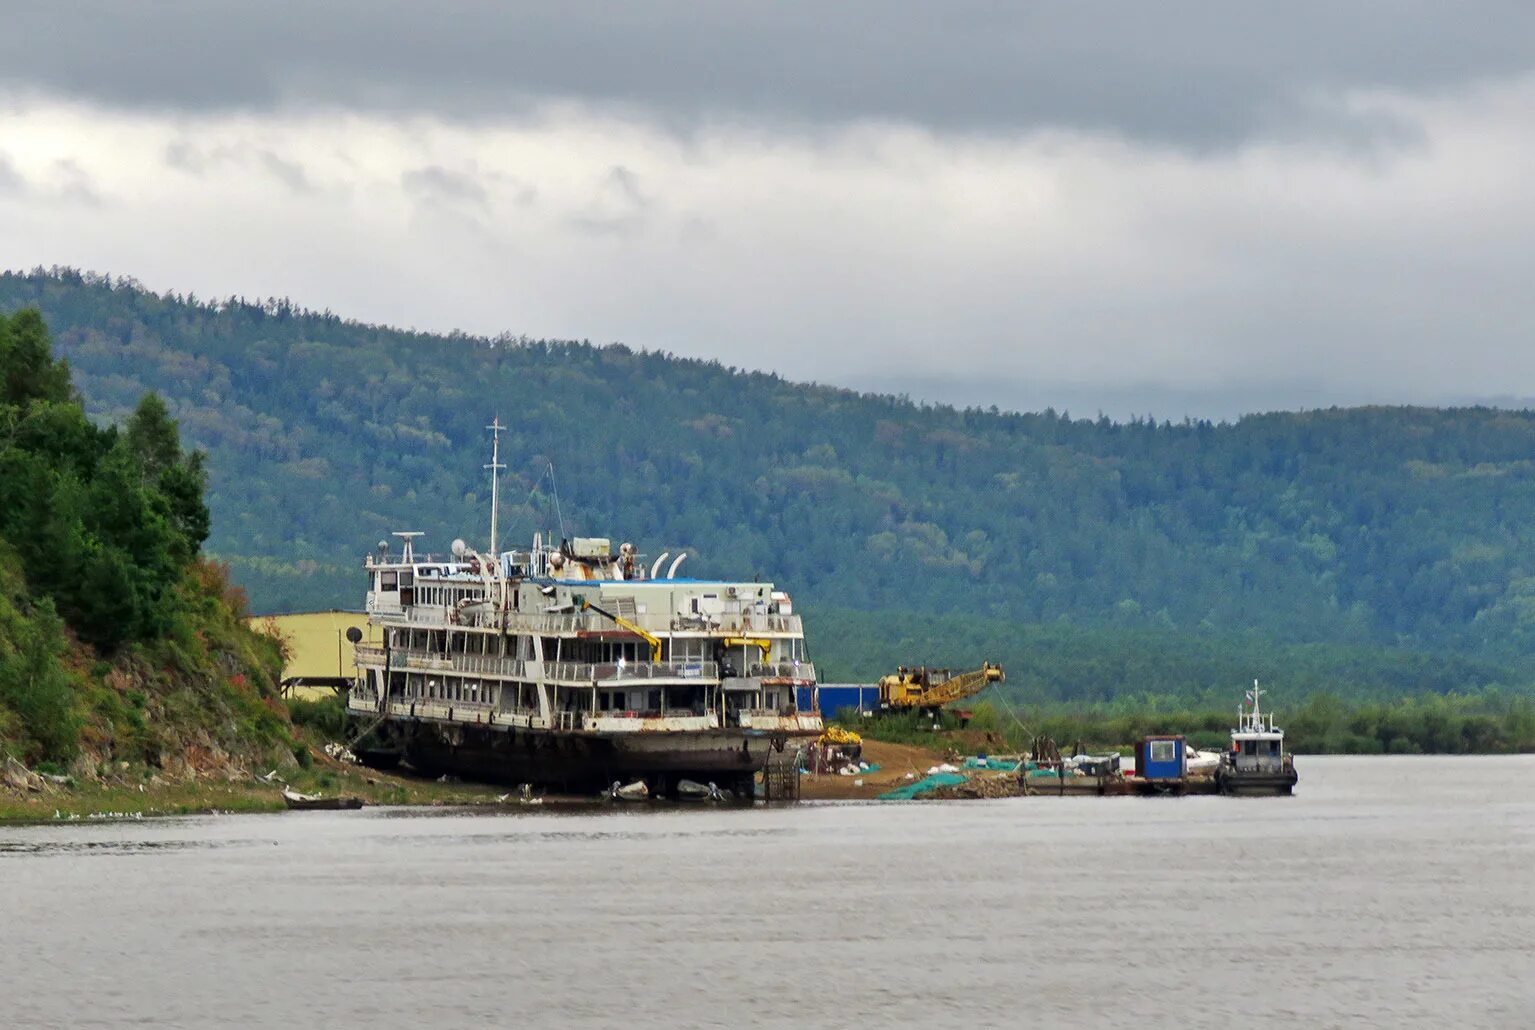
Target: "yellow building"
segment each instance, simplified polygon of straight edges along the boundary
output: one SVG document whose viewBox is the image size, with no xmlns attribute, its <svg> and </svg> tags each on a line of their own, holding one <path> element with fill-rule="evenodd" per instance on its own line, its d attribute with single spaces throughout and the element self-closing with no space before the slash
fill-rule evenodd
<svg viewBox="0 0 1535 1030">
<path fill-rule="evenodd" d="M 351 683 L 355 675 L 352 646 L 346 637 L 347 629 L 357 627 L 364 642 L 378 643 L 380 638 L 377 627 L 370 626 L 366 613 L 332 610 L 255 617 L 250 620 L 252 628 L 278 637 L 285 643 L 288 653 L 281 685 L 285 696 L 313 699 L 332 695 L 336 690 Z"/>
</svg>

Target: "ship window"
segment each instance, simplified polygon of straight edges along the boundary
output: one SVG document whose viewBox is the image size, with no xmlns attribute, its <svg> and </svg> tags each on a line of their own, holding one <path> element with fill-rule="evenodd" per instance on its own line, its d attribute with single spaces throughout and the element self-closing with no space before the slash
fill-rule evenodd
<svg viewBox="0 0 1535 1030">
<path fill-rule="evenodd" d="M 1280 743 L 1276 740 L 1270 740 L 1268 743 L 1268 754 L 1272 756 L 1277 756 L 1280 751 Z"/>
<path fill-rule="evenodd" d="M 1249 756 L 1256 756 L 1257 752 L 1257 740 L 1247 740 L 1243 742 L 1243 754 Z"/>
<path fill-rule="evenodd" d="M 1159 740 L 1150 742 L 1149 749 L 1149 761 L 1159 763 L 1176 761 L 1176 742 L 1169 740 Z"/>
<path fill-rule="evenodd" d="M 380 589 L 386 591 L 392 591 L 397 589 L 398 583 L 398 578 L 396 572 L 383 572 L 380 576 Z"/>
</svg>

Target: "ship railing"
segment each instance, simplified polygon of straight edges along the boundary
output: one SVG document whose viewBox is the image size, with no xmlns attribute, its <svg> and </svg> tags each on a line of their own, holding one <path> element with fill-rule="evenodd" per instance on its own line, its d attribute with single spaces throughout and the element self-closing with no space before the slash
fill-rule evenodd
<svg viewBox="0 0 1535 1030">
<path fill-rule="evenodd" d="M 750 728 L 756 725 L 773 723 L 782 718 L 791 717 L 795 714 L 793 709 L 787 708 L 782 709 L 772 708 L 742 708 L 734 711 L 739 725 L 743 727 Z"/>
<path fill-rule="evenodd" d="M 763 679 L 789 679 L 810 682 L 816 682 L 816 670 L 811 662 L 788 662 L 750 663 L 746 669 L 746 678 Z"/>
<path fill-rule="evenodd" d="M 586 632 L 613 632 L 619 629 L 604 616 L 581 613 L 528 613 L 487 611 L 460 615 L 463 624 L 487 628 L 506 628 L 509 632 L 545 635 L 568 635 Z M 642 617 L 638 621 L 659 633 L 668 627 L 672 630 L 701 630 L 734 633 L 768 633 L 802 635 L 802 622 L 799 616 L 756 613 L 723 613 L 715 615 L 681 616 L 671 619 L 668 625 L 654 624 Z M 439 623 L 446 620 L 446 609 L 413 609 L 411 618 L 416 621 Z"/>
<path fill-rule="evenodd" d="M 440 672 L 447 673 L 485 675 L 527 679 L 526 661 L 501 656 L 458 653 L 423 652 L 397 648 L 389 656 L 392 669 L 400 671 Z M 381 663 L 384 656 L 384 648 L 366 647 L 358 646 L 358 655 Z"/>
<path fill-rule="evenodd" d="M 711 661 L 677 661 L 673 662 L 574 663 L 552 663 L 545 666 L 546 678 L 559 683 L 606 684 L 618 682 L 666 680 L 699 681 L 718 681 L 718 664 Z"/>
<path fill-rule="evenodd" d="M 721 613 L 717 614 L 682 614 L 671 620 L 670 628 L 675 631 L 696 631 L 734 633 L 763 633 L 803 635 L 802 624 L 800 616 L 771 615 L 755 613 Z"/>
<path fill-rule="evenodd" d="M 355 647 L 355 654 L 359 662 L 364 660 L 382 662 L 384 655 L 384 648 L 380 646 L 358 644 Z"/>
<path fill-rule="evenodd" d="M 606 620 L 597 620 L 582 614 L 568 613 L 510 613 L 482 612 L 467 616 L 465 620 L 468 624 L 486 628 L 499 628 L 504 625 L 509 632 L 545 635 L 560 635 L 600 629 L 611 629 L 613 624 Z"/>
<path fill-rule="evenodd" d="M 557 731 L 573 732 L 582 729 L 584 713 L 579 711 L 556 711 L 551 714 L 551 728 Z"/>
<path fill-rule="evenodd" d="M 723 629 L 747 632 L 802 633 L 802 622 L 800 616 L 756 613 L 742 613 L 738 615 L 728 614 L 721 619 Z"/>
</svg>

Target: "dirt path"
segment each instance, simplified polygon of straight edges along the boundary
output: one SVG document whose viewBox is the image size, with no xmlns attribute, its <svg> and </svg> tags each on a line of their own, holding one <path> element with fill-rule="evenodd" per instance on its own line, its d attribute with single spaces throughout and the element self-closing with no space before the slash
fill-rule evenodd
<svg viewBox="0 0 1535 1030">
<path fill-rule="evenodd" d="M 942 752 L 915 746 L 870 740 L 864 740 L 862 761 L 881 767 L 876 772 L 851 776 L 832 774 L 806 775 L 801 778 L 801 799 L 806 800 L 831 800 L 870 799 L 907 781 L 908 772 L 920 779 L 930 767 L 943 761 Z M 862 786 L 854 786 L 857 780 L 862 780 Z"/>
</svg>

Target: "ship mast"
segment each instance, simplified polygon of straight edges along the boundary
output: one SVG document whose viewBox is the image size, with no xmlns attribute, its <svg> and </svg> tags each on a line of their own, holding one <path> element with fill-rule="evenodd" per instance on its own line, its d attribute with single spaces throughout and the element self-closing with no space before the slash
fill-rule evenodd
<svg viewBox="0 0 1535 1030">
<path fill-rule="evenodd" d="M 1240 721 L 1244 729 L 1248 729 L 1254 732 L 1259 732 L 1263 730 L 1260 708 L 1260 699 L 1262 694 L 1267 692 L 1259 688 L 1259 681 L 1254 678 L 1252 690 L 1248 692 L 1246 696 L 1252 703 L 1251 713 L 1239 710 L 1241 717 Z"/>
<path fill-rule="evenodd" d="M 493 433 L 493 445 L 492 462 L 482 467 L 491 471 L 492 485 L 492 503 L 490 529 L 490 554 L 499 562 L 499 553 L 497 549 L 498 524 L 499 488 L 498 477 L 499 471 L 504 470 L 505 466 L 499 462 L 499 434 L 507 428 L 499 424 L 498 414 L 486 429 Z"/>
</svg>

